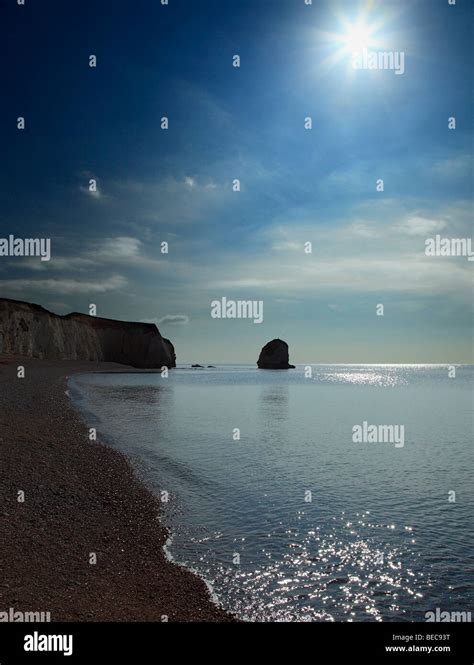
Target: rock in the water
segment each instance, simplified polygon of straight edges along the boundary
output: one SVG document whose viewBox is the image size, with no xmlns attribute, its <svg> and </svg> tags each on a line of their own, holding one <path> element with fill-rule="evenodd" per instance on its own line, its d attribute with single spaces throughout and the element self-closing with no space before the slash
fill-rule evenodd
<svg viewBox="0 0 474 665">
<path fill-rule="evenodd" d="M 266 344 L 261 351 L 257 364 L 260 369 L 287 369 L 294 368 L 294 365 L 289 364 L 289 357 L 288 344 L 282 340 L 278 339 L 274 339 Z"/>
<path fill-rule="evenodd" d="M 0 299 L 0 353 L 48 359 L 80 360 L 114 362 L 141 368 L 175 367 L 175 352 L 171 342 L 163 338 L 154 324 L 127 322 L 107 319 L 76 313 L 59 316 L 37 305 L 8 299 Z"/>
</svg>

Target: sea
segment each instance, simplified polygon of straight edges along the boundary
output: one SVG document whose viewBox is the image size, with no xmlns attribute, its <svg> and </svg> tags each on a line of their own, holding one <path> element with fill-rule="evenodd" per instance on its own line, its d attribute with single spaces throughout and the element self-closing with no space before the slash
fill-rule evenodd
<svg viewBox="0 0 474 665">
<path fill-rule="evenodd" d="M 168 555 L 204 578 L 211 585 L 216 603 L 247 621 L 425 621 L 428 612 L 470 612 L 474 604 L 474 556 L 473 411 L 474 365 L 314 365 L 284 371 L 261 370 L 249 365 L 222 365 L 206 368 L 178 367 L 164 376 L 159 373 L 95 373 L 74 375 L 69 382 L 69 395 L 89 426 L 97 428 L 99 437 L 130 457 L 141 477 L 161 499 L 163 524 L 169 528 Z"/>
</svg>

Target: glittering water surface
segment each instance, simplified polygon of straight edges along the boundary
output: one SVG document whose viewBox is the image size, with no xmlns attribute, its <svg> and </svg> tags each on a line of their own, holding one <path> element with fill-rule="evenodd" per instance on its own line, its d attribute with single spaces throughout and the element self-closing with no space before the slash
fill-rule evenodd
<svg viewBox="0 0 474 665">
<path fill-rule="evenodd" d="M 386 620 L 424 621 L 427 610 L 469 611 L 473 610 L 473 548 L 472 422 L 473 366 L 457 366 L 455 378 L 449 378 L 447 366 L 317 365 L 308 377 L 303 366 L 291 371 L 264 371 L 238 365 L 198 370 L 176 369 L 166 379 L 157 374 L 81 375 L 70 381 L 71 395 L 102 436 L 132 457 L 154 489 L 171 493 L 163 518 L 173 533 L 171 552 L 177 560 L 197 570 L 212 584 L 221 604 L 244 618 L 256 620 Z M 353 443 L 351 430 L 364 422 L 377 425 L 405 425 L 404 447 L 397 447 L 392 443 Z M 240 440 L 234 440 L 234 428 L 240 428 Z M 455 502 L 448 501 L 450 491 L 456 492 Z"/>
</svg>

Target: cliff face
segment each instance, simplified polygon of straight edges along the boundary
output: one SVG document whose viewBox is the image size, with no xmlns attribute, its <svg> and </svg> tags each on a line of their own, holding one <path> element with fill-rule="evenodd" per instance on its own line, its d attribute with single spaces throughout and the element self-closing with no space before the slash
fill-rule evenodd
<svg viewBox="0 0 474 665">
<path fill-rule="evenodd" d="M 293 365 L 289 364 L 289 353 L 288 344 L 282 340 L 278 339 L 274 339 L 266 344 L 261 351 L 257 364 L 260 369 L 289 369 L 296 367 Z"/>
<path fill-rule="evenodd" d="M 175 355 L 174 348 L 170 341 L 163 338 L 154 324 L 124 322 L 74 313 L 64 316 L 59 316 L 37 305 L 6 299 L 0 299 L 0 353 L 35 357 L 45 359 L 64 359 L 115 362 L 129 365 L 139 368 L 148 368 L 175 367 Z"/>
</svg>

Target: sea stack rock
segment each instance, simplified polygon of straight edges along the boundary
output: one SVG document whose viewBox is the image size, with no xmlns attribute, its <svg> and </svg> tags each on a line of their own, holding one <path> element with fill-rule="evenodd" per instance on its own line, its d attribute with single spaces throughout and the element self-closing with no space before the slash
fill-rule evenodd
<svg viewBox="0 0 474 665">
<path fill-rule="evenodd" d="M 43 359 L 54 359 L 114 362 L 129 365 L 138 368 L 148 368 L 159 369 L 164 366 L 171 368 L 176 366 L 176 359 L 174 347 L 170 341 L 162 337 L 157 327 L 153 324 L 112 320 L 76 313 L 60 316 L 34 304 L 0 298 L 0 354 L 25 356 Z"/>
<path fill-rule="evenodd" d="M 274 339 L 266 344 L 261 351 L 257 364 L 260 369 L 278 369 L 276 370 L 294 368 L 294 365 L 289 364 L 289 352 L 287 343 L 280 339 Z"/>
</svg>

